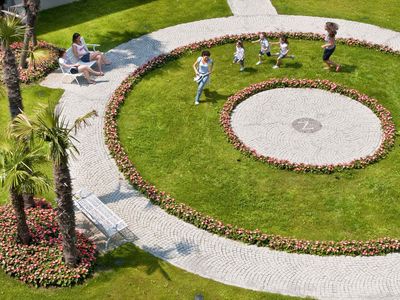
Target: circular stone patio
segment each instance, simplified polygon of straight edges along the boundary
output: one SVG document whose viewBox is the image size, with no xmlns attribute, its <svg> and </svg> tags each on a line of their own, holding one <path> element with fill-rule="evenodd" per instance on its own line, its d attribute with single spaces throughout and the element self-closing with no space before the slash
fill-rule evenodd
<svg viewBox="0 0 400 300">
<path fill-rule="evenodd" d="M 377 116 L 367 107 L 357 101 L 342 95 L 318 89 L 302 88 L 280 88 L 262 92 L 250 97 L 238 105 L 233 112 L 231 118 L 232 128 L 241 141 L 259 154 L 283 160 L 287 160 L 293 163 L 302 163 L 316 165 L 341 164 L 349 163 L 354 160 L 373 154 L 380 146 L 382 138 L 381 123 Z"/>
</svg>

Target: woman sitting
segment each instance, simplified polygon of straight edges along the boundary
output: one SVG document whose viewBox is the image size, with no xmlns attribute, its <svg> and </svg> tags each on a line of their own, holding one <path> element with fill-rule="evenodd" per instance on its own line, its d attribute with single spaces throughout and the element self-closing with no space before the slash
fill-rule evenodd
<svg viewBox="0 0 400 300">
<path fill-rule="evenodd" d="M 87 65 L 73 64 L 69 62 L 66 56 L 66 51 L 64 50 L 60 50 L 59 53 L 59 63 L 64 73 L 76 74 L 81 73 L 82 73 L 89 84 L 95 84 L 96 82 L 90 78 L 91 73 L 92 74 L 96 76 L 102 76 L 105 74 L 102 72 L 97 72 L 92 69 L 88 66 Z"/>
<path fill-rule="evenodd" d="M 97 64 L 100 72 L 102 72 L 102 65 L 106 64 L 107 65 L 111 63 L 106 59 L 104 54 L 102 52 L 96 51 L 88 51 L 86 45 L 82 43 L 81 39 L 81 35 L 78 33 L 74 33 L 72 39 L 72 49 L 75 57 L 85 63 L 92 61 L 97 61 Z"/>
</svg>

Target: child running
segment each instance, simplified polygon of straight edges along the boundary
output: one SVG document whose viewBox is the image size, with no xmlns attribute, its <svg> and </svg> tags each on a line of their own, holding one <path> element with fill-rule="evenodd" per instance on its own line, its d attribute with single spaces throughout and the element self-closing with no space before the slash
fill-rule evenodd
<svg viewBox="0 0 400 300">
<path fill-rule="evenodd" d="M 334 67 L 337 73 L 340 71 L 340 65 L 335 63 L 334 62 L 330 60 L 331 55 L 333 54 L 336 48 L 335 37 L 337 33 L 337 31 L 339 27 L 336 23 L 331 22 L 327 22 L 325 25 L 325 29 L 327 33 L 325 40 L 325 44 L 321 46 L 324 50 L 323 55 L 323 60 L 326 65 L 325 69 L 329 69 L 332 67 Z"/>
<path fill-rule="evenodd" d="M 265 32 L 261 32 L 259 36 L 259 39 L 255 41 L 252 41 L 252 43 L 256 43 L 259 42 L 261 47 L 260 51 L 259 52 L 259 59 L 256 65 L 260 65 L 262 62 L 262 56 L 264 55 L 271 56 L 270 50 L 270 46 L 268 40 L 267 41 L 267 36 Z"/>
<path fill-rule="evenodd" d="M 273 69 L 277 69 L 280 67 L 282 59 L 283 59 L 288 57 L 293 59 L 296 57 L 293 55 L 288 55 L 289 49 L 289 44 L 288 37 L 285 35 L 281 35 L 280 38 L 279 42 L 271 43 L 272 44 L 279 44 L 280 46 L 280 52 L 275 55 L 276 56 L 278 56 L 277 59 L 276 65 L 273 66 Z"/>
<path fill-rule="evenodd" d="M 236 51 L 234 54 L 233 63 L 235 64 L 239 63 L 240 65 L 240 70 L 241 72 L 244 71 L 245 67 L 244 68 L 245 53 L 243 45 L 243 43 L 240 39 L 236 44 Z"/>
</svg>

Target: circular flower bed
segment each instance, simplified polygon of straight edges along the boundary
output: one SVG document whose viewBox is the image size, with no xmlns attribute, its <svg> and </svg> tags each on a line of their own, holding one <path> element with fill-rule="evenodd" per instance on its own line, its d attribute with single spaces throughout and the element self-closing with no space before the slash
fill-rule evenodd
<svg viewBox="0 0 400 300">
<path fill-rule="evenodd" d="M 273 79 L 252 85 L 238 92 L 234 95 L 229 97 L 222 110 L 220 117 L 220 122 L 226 133 L 230 142 L 234 145 L 234 147 L 245 154 L 250 155 L 263 162 L 278 168 L 300 172 L 327 173 L 331 173 L 335 171 L 341 171 L 354 168 L 362 168 L 369 164 L 373 163 L 384 157 L 393 146 L 395 138 L 395 127 L 390 112 L 381 105 L 374 99 L 353 89 L 347 88 L 335 83 L 325 80 L 295 79 Z M 380 120 L 383 135 L 381 143 L 378 149 L 372 154 L 362 158 L 343 164 L 315 165 L 299 163 L 295 163 L 285 160 L 280 160 L 273 157 L 263 156 L 247 146 L 238 138 L 231 126 L 231 116 L 232 112 L 236 106 L 251 96 L 260 92 L 277 88 L 315 88 L 325 90 L 343 95 L 355 100 L 370 108 Z"/>
<path fill-rule="evenodd" d="M 400 251 L 400 240 L 385 237 L 377 240 L 363 241 L 315 241 L 301 240 L 264 233 L 258 230 L 248 230 L 224 223 L 209 216 L 203 214 L 182 203 L 179 203 L 167 193 L 159 190 L 144 179 L 130 160 L 121 143 L 118 136 L 117 120 L 119 109 L 127 95 L 143 76 L 155 69 L 161 67 L 169 61 L 174 60 L 188 52 L 234 42 L 239 39 L 244 40 L 252 40 L 257 39 L 258 33 L 253 34 L 231 35 L 191 44 L 174 50 L 167 54 L 163 54 L 152 59 L 138 68 L 125 79 L 113 94 L 107 106 L 105 117 L 105 124 L 104 128 L 106 143 L 120 170 L 131 184 L 148 197 L 153 203 L 158 205 L 169 213 L 204 230 L 232 239 L 260 246 L 267 246 L 273 249 L 297 253 L 303 253 L 319 255 L 360 255 L 367 256 L 380 255 Z M 359 46 L 399 56 L 400 51 L 394 51 L 388 47 L 352 39 L 338 39 L 338 43 L 354 46 Z M 290 38 L 314 40 L 323 40 L 324 36 L 310 33 L 286 33 Z M 391 123 L 389 115 L 385 116 L 387 110 L 377 104 L 378 109 Z M 267 33 L 268 37 L 273 38 L 279 37 L 281 33 Z M 325 85 L 330 86 L 327 81 L 314 81 Z M 358 95 L 358 92 L 354 91 L 354 96 Z M 336 89 L 346 89 L 341 86 Z M 369 102 L 368 97 L 364 101 Z M 390 148 L 390 144 L 384 147 Z"/>
<path fill-rule="evenodd" d="M 91 274 L 96 258 L 96 248 L 95 244 L 82 235 L 77 232 L 77 248 L 80 254 L 80 261 L 77 267 L 73 268 L 67 267 L 63 261 L 63 255 L 58 225 L 56 221 L 56 212 L 51 208 L 43 208 L 43 201 L 35 208 L 26 210 L 28 226 L 32 237 L 32 243 L 29 245 L 23 245 L 16 242 L 17 228 L 16 219 L 11 205 L 0 206 L 0 263 L 7 274 L 17 278 L 23 282 L 37 287 L 58 286 L 66 287 L 81 282 Z"/>
<path fill-rule="evenodd" d="M 19 75 L 21 82 L 26 84 L 35 81 L 44 77 L 58 67 L 57 58 L 58 60 L 58 48 L 51 44 L 44 41 L 38 41 L 38 45 L 31 50 L 34 51 L 40 49 L 44 49 L 49 51 L 49 55 L 44 58 L 39 59 L 35 60 L 35 67 L 29 67 L 25 69 L 18 67 Z M 15 42 L 10 46 L 15 52 L 17 65 L 19 63 L 19 59 L 23 46 L 23 42 Z M 2 52 L 0 52 L 0 61 L 3 57 Z"/>
</svg>

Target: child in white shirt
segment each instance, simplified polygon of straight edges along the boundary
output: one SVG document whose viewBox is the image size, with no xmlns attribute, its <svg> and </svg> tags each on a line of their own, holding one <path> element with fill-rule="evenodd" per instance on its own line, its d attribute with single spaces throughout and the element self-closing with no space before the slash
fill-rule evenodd
<svg viewBox="0 0 400 300">
<path fill-rule="evenodd" d="M 283 59 L 288 57 L 293 59 L 296 57 L 293 55 L 288 55 L 289 49 L 289 44 L 288 37 L 285 35 L 281 35 L 280 38 L 279 42 L 273 43 L 270 44 L 279 44 L 280 46 L 280 52 L 274 55 L 277 56 L 277 60 L 276 65 L 273 66 L 274 70 L 275 69 L 279 68 L 282 60 Z"/>
<path fill-rule="evenodd" d="M 270 49 L 270 45 L 267 39 L 267 36 L 265 32 L 263 32 L 259 35 L 259 39 L 251 43 L 260 43 L 260 46 L 261 48 L 259 52 L 259 59 L 256 65 L 258 65 L 262 63 L 262 57 L 263 55 L 267 55 L 269 57 L 271 56 Z"/>
<path fill-rule="evenodd" d="M 244 71 L 245 67 L 244 68 L 245 52 L 243 45 L 243 43 L 240 39 L 236 44 L 236 51 L 234 54 L 234 56 L 233 63 L 237 64 L 238 62 L 240 65 L 240 71 Z"/>
</svg>

